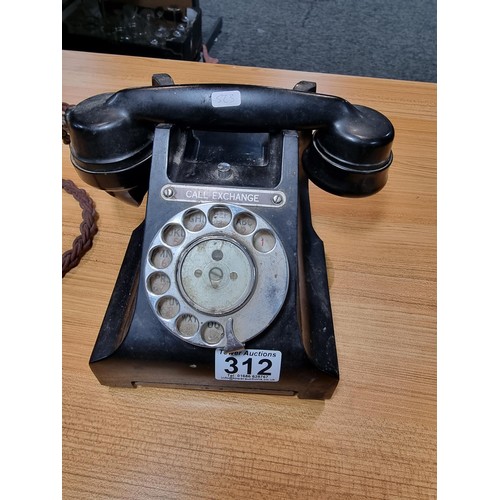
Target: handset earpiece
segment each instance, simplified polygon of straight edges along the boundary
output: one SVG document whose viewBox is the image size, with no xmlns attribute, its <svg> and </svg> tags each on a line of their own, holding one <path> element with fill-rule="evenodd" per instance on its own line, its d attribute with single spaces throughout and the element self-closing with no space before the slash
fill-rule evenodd
<svg viewBox="0 0 500 500">
<path fill-rule="evenodd" d="M 115 93 L 105 93 L 88 98 L 66 112 L 66 117 L 70 130 L 71 144 L 70 142 L 71 160 L 81 178 L 90 185 L 103 190 L 125 202 L 135 205 L 140 205 L 148 189 L 154 131 L 154 126 L 151 122 L 136 120 L 123 108 L 108 105 Z M 169 74 L 153 74 L 152 79 L 152 87 L 168 87 L 175 84 Z"/>
<path fill-rule="evenodd" d="M 91 186 L 104 190 L 126 202 L 136 205 L 140 204 L 148 188 L 154 130 L 151 124 L 131 119 L 130 115 L 119 108 L 106 105 L 112 94 L 101 94 L 86 99 L 66 112 L 66 118 L 69 128 L 71 140 L 70 146 L 71 160 L 80 177 Z"/>
<path fill-rule="evenodd" d="M 388 177 L 388 168 L 392 162 L 392 144 L 394 137 L 394 129 L 391 122 L 382 114 L 375 110 L 361 105 L 353 105 L 336 118 L 329 128 L 315 130 L 311 142 L 304 152 L 302 160 L 304 169 L 311 181 L 321 188 L 333 194 L 343 196 L 360 197 L 372 195 L 384 187 Z"/>
</svg>

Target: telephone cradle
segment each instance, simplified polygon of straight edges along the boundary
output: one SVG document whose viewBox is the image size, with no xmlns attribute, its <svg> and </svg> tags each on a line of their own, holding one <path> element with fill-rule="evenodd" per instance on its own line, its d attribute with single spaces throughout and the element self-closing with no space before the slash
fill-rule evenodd
<svg viewBox="0 0 500 500">
<path fill-rule="evenodd" d="M 370 108 L 352 104 L 338 97 L 317 93 L 313 82 L 300 82 L 291 90 L 256 86 L 220 84 L 176 85 L 168 75 L 154 75 L 152 86 L 122 90 L 88 98 L 66 112 L 72 162 L 83 181 L 129 203 L 139 206 L 148 191 L 145 220 L 133 232 L 90 359 L 90 368 L 103 385 L 129 387 L 148 386 L 290 395 L 308 399 L 330 399 L 340 378 L 324 247 L 312 225 L 308 180 L 334 195 L 356 197 L 372 195 L 384 187 L 392 161 L 393 125 L 384 115 Z"/>
</svg>

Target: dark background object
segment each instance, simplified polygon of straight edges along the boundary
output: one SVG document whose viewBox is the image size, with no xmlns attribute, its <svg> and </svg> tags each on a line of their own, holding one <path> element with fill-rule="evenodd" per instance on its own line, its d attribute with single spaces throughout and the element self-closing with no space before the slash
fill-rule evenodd
<svg viewBox="0 0 500 500">
<path fill-rule="evenodd" d="M 199 0 L 204 22 L 209 25 L 211 20 L 222 15 L 223 21 L 222 31 L 209 54 L 219 59 L 219 63 L 249 66 L 396 79 L 432 82 L 437 82 L 436 46 L 437 20 L 436 0 L 421 0 L 414 2 L 407 0 L 291 0 L 272 2 L 265 0 Z"/>
<path fill-rule="evenodd" d="M 184 2 L 188 6 L 180 6 L 182 2 L 172 2 L 160 0 L 69 0 L 63 4 L 62 19 L 62 49 L 79 50 L 94 52 L 197 61 L 201 60 L 202 48 L 202 16 L 197 2 Z"/>
<path fill-rule="evenodd" d="M 437 0 L 420 0 L 416 2 L 401 0 L 291 0 L 272 2 L 264 0 L 140 0 L 64 0 L 63 5 L 63 49 L 202 61 L 202 44 L 206 45 L 212 57 L 224 64 L 258 67 L 430 82 L 437 82 Z M 95 29 L 102 30 L 102 20 L 95 16 L 90 22 L 93 33 L 86 35 L 75 11 L 77 5 L 93 5 L 95 10 L 108 11 L 108 17 L 117 6 L 122 9 L 125 17 L 134 16 L 140 22 L 145 16 L 143 5 L 161 4 L 163 8 L 149 9 L 153 13 L 154 33 L 159 26 L 158 14 L 163 10 L 162 22 L 169 33 L 169 39 L 163 34 L 147 44 L 127 40 L 127 29 L 106 28 L 112 32 L 112 39 L 96 35 Z M 189 4 L 191 21 L 183 23 L 178 9 L 185 15 Z M 182 32 L 176 38 L 170 35 L 177 30 L 179 25 Z"/>
</svg>

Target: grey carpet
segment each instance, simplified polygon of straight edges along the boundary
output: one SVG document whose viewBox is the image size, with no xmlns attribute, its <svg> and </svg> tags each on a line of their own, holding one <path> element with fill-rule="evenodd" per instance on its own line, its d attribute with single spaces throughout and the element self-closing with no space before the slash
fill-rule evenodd
<svg viewBox="0 0 500 500">
<path fill-rule="evenodd" d="M 223 23 L 222 31 L 211 48 L 210 55 L 225 64 L 285 69 L 430 82 L 437 82 L 436 46 L 437 18 L 437 0 L 278 0 L 200 0 L 204 30 L 209 29 L 217 17 L 222 17 Z"/>
</svg>

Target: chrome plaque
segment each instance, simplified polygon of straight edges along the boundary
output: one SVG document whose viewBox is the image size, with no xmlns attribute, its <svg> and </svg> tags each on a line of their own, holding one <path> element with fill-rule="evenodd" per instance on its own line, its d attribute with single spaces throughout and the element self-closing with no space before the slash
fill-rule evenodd
<svg viewBox="0 0 500 500">
<path fill-rule="evenodd" d="M 284 192 L 275 190 L 252 189 L 242 188 L 232 188 L 216 186 L 208 186 L 177 184 L 170 184 L 164 186 L 161 191 L 162 197 L 168 201 L 182 201 L 204 203 L 231 203 L 241 205 L 272 207 L 282 207 L 286 202 L 286 197 Z"/>
</svg>

